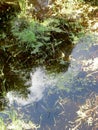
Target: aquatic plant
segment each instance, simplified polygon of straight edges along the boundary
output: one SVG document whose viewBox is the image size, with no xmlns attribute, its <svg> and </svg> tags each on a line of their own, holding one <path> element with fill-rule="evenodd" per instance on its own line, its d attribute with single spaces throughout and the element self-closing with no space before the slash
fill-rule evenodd
<svg viewBox="0 0 98 130">
<path fill-rule="evenodd" d="M 77 117 L 73 123 L 72 122 L 73 126 L 71 129 L 72 130 L 76 130 L 80 129 L 83 125 L 84 123 L 88 129 L 91 127 L 92 127 L 92 130 L 97 130 L 98 128 L 98 94 L 92 93 L 91 93 L 88 99 L 87 98 L 84 104 L 79 106 L 79 110 L 77 112 Z"/>
</svg>

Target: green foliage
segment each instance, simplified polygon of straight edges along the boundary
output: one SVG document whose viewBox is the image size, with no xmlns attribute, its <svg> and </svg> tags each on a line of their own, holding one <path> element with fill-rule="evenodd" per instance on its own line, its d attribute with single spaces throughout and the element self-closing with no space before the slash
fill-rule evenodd
<svg viewBox="0 0 98 130">
<path fill-rule="evenodd" d="M 3 32 L 4 33 L 0 34 L 0 40 L 3 39 L 4 39 L 6 38 L 6 34 Z"/>
<path fill-rule="evenodd" d="M 31 54 L 36 54 L 40 55 L 40 53 L 44 54 L 44 52 L 42 52 L 43 49 L 51 51 L 48 53 L 55 51 L 55 47 L 61 43 L 62 42 L 58 42 L 55 38 L 51 41 L 51 32 L 54 31 L 55 33 L 59 33 L 63 32 L 63 30 L 59 28 L 59 20 L 55 19 L 49 19 L 41 23 L 38 23 L 40 22 L 34 20 L 28 21 L 25 19 L 17 19 L 19 20 L 15 20 L 14 24 L 12 24 L 12 33 L 17 40 L 19 41 L 18 46 L 18 47 L 23 48 L 24 48 L 25 53 L 26 52 L 30 51 Z"/>
<path fill-rule="evenodd" d="M 26 10 L 26 8 L 27 0 L 18 0 L 20 8 L 21 8 L 21 12 L 22 10 L 24 14 Z"/>
<path fill-rule="evenodd" d="M 25 51 L 31 50 L 30 51 L 32 52 L 30 53 L 35 53 L 39 52 L 40 47 L 42 47 L 45 42 L 48 42 L 46 41 L 50 38 L 49 37 L 46 33 L 45 35 L 46 29 L 46 28 L 40 24 L 32 20 L 31 22 L 28 22 L 24 20 L 25 21 L 17 21 L 17 24 L 19 25 L 14 25 L 12 28 L 12 32 L 14 36 L 18 39 L 19 43 L 19 44 L 18 46 L 25 49 Z M 46 38 L 45 36 L 46 34 Z"/>
<path fill-rule="evenodd" d="M 34 61 L 36 58 L 36 61 L 42 58 L 41 62 L 46 60 L 46 58 L 50 60 L 53 59 L 59 60 L 59 59 L 55 59 L 62 56 L 60 56 L 62 52 L 60 47 L 64 45 L 65 44 L 73 43 L 75 44 L 85 33 L 85 27 L 87 27 L 89 23 L 87 20 L 88 20 L 88 13 L 93 9 L 80 0 L 64 0 L 58 1 L 60 0 L 55 0 L 52 4 L 48 6 L 49 11 L 46 15 L 46 19 L 43 18 L 43 21 L 38 21 L 34 14 L 33 13 L 33 5 L 26 0 L 18 0 L 21 11 L 17 16 L 12 22 L 12 26 L 11 29 L 13 40 L 14 42 L 9 43 L 9 47 L 7 47 L 7 50 L 12 54 L 13 58 L 26 60 L 24 59 L 24 55 L 26 59 L 27 60 L 31 58 L 33 55 Z M 7 36 L 9 37 L 10 35 L 9 36 L 4 33 L 5 34 L 0 35 L 0 38 L 3 39 Z M 60 58 L 61 65 L 66 63 L 62 61 L 61 60 L 61 59 Z M 87 8 L 89 8 L 88 10 L 87 12 Z M 51 16 L 51 18 L 48 17 Z"/>
</svg>

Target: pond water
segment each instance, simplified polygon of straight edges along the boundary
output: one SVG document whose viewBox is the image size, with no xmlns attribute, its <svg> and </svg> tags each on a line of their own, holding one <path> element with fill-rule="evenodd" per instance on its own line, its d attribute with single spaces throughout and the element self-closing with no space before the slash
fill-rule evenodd
<svg viewBox="0 0 98 130">
<path fill-rule="evenodd" d="M 22 78 L 19 74 L 11 77 L 10 81 L 16 80 L 17 82 L 18 88 L 9 89 L 7 93 L 5 94 L 5 98 L 4 102 L 1 98 L 2 105 L 2 103 L 5 108 L 1 111 L 1 115 L 2 117 L 2 112 L 7 111 L 12 111 L 12 109 L 16 111 L 17 111 L 19 118 L 22 114 L 23 115 L 23 119 L 28 121 L 30 120 L 36 124 L 40 125 L 39 130 L 88 130 L 92 130 L 94 126 L 93 122 L 92 125 L 88 125 L 85 120 L 84 122 L 80 121 L 80 124 L 77 128 L 77 123 L 76 118 L 77 120 L 78 116 L 77 112 L 81 106 L 85 103 L 85 100 L 89 98 L 89 96 L 92 92 L 97 94 L 98 92 L 98 42 L 97 35 L 92 36 L 88 35 L 87 35 L 79 41 L 79 43 L 73 48 L 72 52 L 69 57 L 70 61 L 69 68 L 68 66 L 67 71 L 62 72 L 55 72 L 48 70 L 50 69 L 47 70 L 45 66 L 39 66 L 35 68 L 32 68 L 32 70 L 26 69 L 27 70 L 22 73 L 25 73 L 23 77 Z M 17 76 L 19 79 L 21 80 L 17 80 Z"/>
<path fill-rule="evenodd" d="M 59 72 L 55 71 L 58 66 L 46 66 L 44 65 L 36 67 L 23 69 L 21 72 L 17 70 L 10 71 L 10 64 L 8 65 L 6 61 L 6 57 L 0 49 L 0 55 L 2 55 L 0 62 L 5 65 L 0 65 L 4 67 L 0 70 L 2 75 L 0 75 L 0 86 L 2 86 L 2 81 L 4 86 L 6 84 L 7 88 L 4 90 L 8 92 L 3 94 L 3 99 L 0 94 L 0 117 L 3 117 L 6 122 L 10 123 L 12 118 L 10 120 L 7 114 L 8 113 L 12 114 L 14 110 L 20 119 L 22 119 L 27 122 L 31 121 L 39 126 L 38 130 L 94 130 L 98 130 L 98 105 L 97 101 L 98 93 L 98 38 L 98 34 L 88 35 L 81 39 L 75 47 L 68 45 L 63 48 L 64 57 L 62 59 L 68 60 L 68 65 L 63 67 L 59 65 Z M 50 4 L 53 0 L 35 0 L 29 1 L 35 5 L 35 12 L 39 17 L 43 18 L 45 14 L 42 12 L 48 11 L 47 5 Z M 26 128 L 30 130 L 33 130 L 33 128 Z M 66 61 L 62 63 L 66 65 Z M 41 12 L 42 16 L 39 16 Z M 2 77 L 5 79 L 3 81 Z M 2 70 L 4 71 L 2 74 Z M 12 129 L 14 128 L 9 128 Z"/>
</svg>

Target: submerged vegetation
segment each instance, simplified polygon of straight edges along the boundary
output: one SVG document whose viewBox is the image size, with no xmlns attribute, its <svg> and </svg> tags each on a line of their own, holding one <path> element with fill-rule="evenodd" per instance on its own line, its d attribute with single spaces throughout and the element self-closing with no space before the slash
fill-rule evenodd
<svg viewBox="0 0 98 130">
<path fill-rule="evenodd" d="M 91 126 L 92 128 L 92 130 L 97 130 L 98 128 L 98 95 L 94 93 L 91 93 L 91 94 L 88 99 L 87 98 L 85 104 L 81 105 L 78 111 L 77 112 L 77 117 L 75 121 L 73 122 L 73 126 L 75 126 L 71 129 L 74 130 L 80 129 L 80 127 L 84 126 L 82 125 L 87 125 L 88 130 Z"/>
</svg>

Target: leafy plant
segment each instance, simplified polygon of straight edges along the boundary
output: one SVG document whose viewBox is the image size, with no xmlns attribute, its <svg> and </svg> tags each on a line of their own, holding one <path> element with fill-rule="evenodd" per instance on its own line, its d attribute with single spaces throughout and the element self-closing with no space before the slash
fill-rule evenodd
<svg viewBox="0 0 98 130">
<path fill-rule="evenodd" d="M 54 19 L 49 19 L 41 23 L 38 23 L 40 22 L 34 20 L 28 21 L 25 19 L 17 19 L 19 20 L 15 20 L 14 24 L 12 24 L 12 33 L 16 39 L 17 39 L 19 43 L 18 42 L 18 46 L 21 50 L 21 48 L 24 48 L 24 51 L 27 52 L 29 51 L 31 55 L 32 54 L 42 55 L 44 54 L 43 49 L 45 49 L 44 52 L 46 49 L 46 53 L 48 50 L 48 55 L 50 52 L 54 53 L 55 51 L 55 47 L 59 45 L 60 43 L 61 45 L 61 42 L 56 40 L 55 36 L 51 41 L 52 33 L 53 32 L 57 33 L 61 33 L 65 32 L 61 29 L 60 30 L 59 24 L 60 26 L 59 20 L 56 19 L 52 20 Z"/>
<path fill-rule="evenodd" d="M 98 107 L 98 94 L 97 94 L 93 92 L 88 96 L 90 97 L 86 99 L 85 103 L 80 106 L 79 105 L 79 110 L 75 113 L 77 113 L 77 117 L 73 123 L 74 124 L 72 128 L 70 128 L 74 130 L 81 129 L 82 128 L 84 124 L 86 124 L 86 128 L 88 129 L 92 128 L 92 130 L 97 130 L 98 128 L 98 119 L 97 115 Z"/>
<path fill-rule="evenodd" d="M 3 32 L 4 33 L 0 34 L 0 40 L 6 38 L 6 34 Z"/>
</svg>

